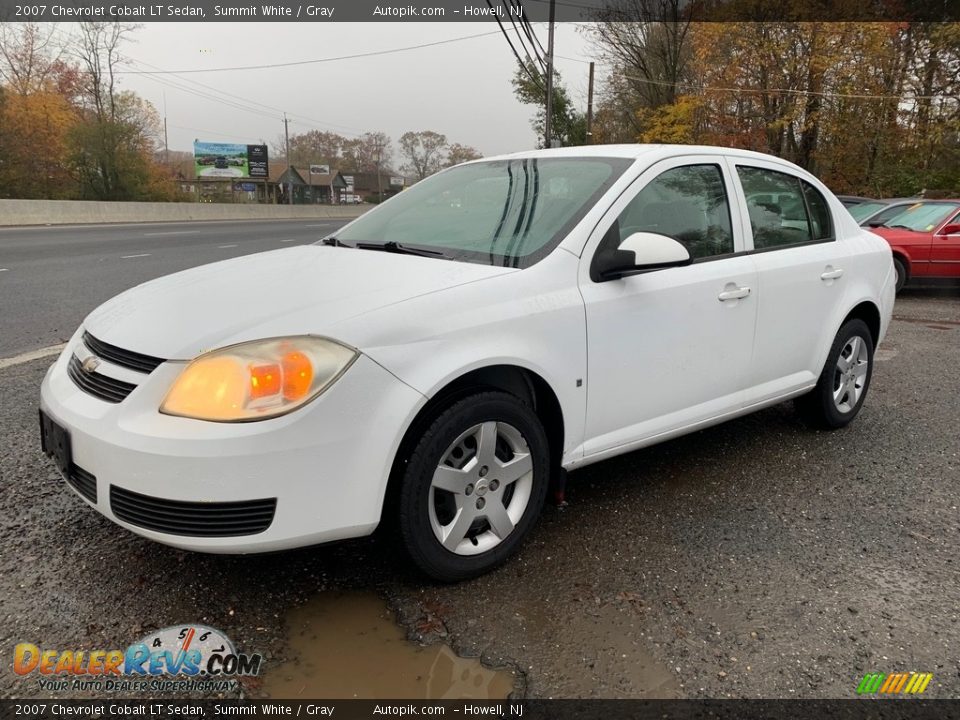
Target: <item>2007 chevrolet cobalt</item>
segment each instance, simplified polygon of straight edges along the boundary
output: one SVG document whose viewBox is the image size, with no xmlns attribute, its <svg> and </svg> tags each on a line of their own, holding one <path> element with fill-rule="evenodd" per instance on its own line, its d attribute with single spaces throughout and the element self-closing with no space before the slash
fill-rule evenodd
<svg viewBox="0 0 960 720">
<path fill-rule="evenodd" d="M 563 472 L 793 398 L 810 422 L 839 429 L 858 415 L 869 387 L 875 352 L 891 320 L 895 281 L 889 245 L 857 224 L 820 181 L 796 166 L 763 154 L 707 147 L 633 145 L 528 152 L 460 165 L 421 182 L 313 246 L 284 249 L 203 266 L 135 287 L 92 311 L 42 381 L 41 440 L 71 486 L 85 501 L 122 526 L 158 542 L 211 553 L 270 551 L 368 534 L 390 518 L 415 562 L 435 579 L 458 580 L 489 570 L 514 552 L 539 516 L 550 482 Z"/>
</svg>

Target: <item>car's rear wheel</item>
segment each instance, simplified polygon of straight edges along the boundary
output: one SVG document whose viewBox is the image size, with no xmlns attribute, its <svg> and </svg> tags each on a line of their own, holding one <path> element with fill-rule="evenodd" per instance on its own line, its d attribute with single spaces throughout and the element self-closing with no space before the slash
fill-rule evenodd
<svg viewBox="0 0 960 720">
<path fill-rule="evenodd" d="M 813 425 L 830 429 L 840 428 L 850 423 L 860 411 L 868 390 L 872 374 L 874 351 L 872 335 L 866 323 L 859 319 L 851 319 L 842 326 L 835 338 L 816 386 L 811 392 L 797 399 L 796 406 L 801 415 Z"/>
<path fill-rule="evenodd" d="M 540 515 L 546 495 L 550 473 L 548 443 L 543 427 L 532 409 L 513 395 L 492 391 L 466 397 L 439 413 L 416 443 L 406 465 L 399 497 L 399 524 L 404 543 L 412 559 L 427 575 L 445 582 L 458 581 L 484 573 L 506 560 L 519 546 Z"/>
<path fill-rule="evenodd" d="M 898 293 L 903 287 L 908 278 L 908 273 L 905 264 L 899 258 L 895 257 L 893 259 L 893 264 L 895 272 L 895 291 Z"/>
</svg>

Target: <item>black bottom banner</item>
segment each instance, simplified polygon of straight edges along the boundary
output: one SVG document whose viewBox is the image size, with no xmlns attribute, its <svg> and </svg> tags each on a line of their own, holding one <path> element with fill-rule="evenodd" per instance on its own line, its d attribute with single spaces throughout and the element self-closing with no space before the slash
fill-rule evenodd
<svg viewBox="0 0 960 720">
<path fill-rule="evenodd" d="M 190 718 L 256 717 L 339 718 L 346 720 L 381 720 L 385 718 L 437 718 L 475 720 L 479 718 L 507 718 L 525 720 L 788 720 L 836 718 L 854 720 L 960 720 L 960 700 L 864 699 L 850 700 L 520 700 L 516 701 L 420 700 L 64 700 L 0 700 L 0 715 L 3 719 L 44 720 L 51 718 Z"/>
</svg>

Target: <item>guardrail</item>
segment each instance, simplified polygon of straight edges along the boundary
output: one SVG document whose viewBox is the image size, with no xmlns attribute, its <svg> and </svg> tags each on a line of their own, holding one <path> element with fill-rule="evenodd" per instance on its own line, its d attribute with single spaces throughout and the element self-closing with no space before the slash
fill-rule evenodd
<svg viewBox="0 0 960 720">
<path fill-rule="evenodd" d="M 20 200 L 0 199 L 0 226 L 24 226 L 47 225 L 172 222 L 216 220 L 297 219 L 326 218 L 353 218 L 370 209 L 371 205 L 348 206 L 318 205 L 279 205 L 192 203 L 120 202 L 52 200 Z"/>
</svg>

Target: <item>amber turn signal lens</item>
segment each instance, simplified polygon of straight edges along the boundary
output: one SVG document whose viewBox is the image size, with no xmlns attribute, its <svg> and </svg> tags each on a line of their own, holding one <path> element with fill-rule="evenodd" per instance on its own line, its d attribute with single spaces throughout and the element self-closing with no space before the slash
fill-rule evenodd
<svg viewBox="0 0 960 720">
<path fill-rule="evenodd" d="M 281 387 L 282 375 L 281 367 L 277 364 L 270 364 L 266 365 L 253 365 L 249 366 L 251 388 L 250 386 L 250 395 L 251 399 L 256 399 L 273 396 L 279 393 Z"/>
<path fill-rule="evenodd" d="M 313 380 L 313 368 L 309 359 L 303 352 L 293 351 L 285 354 L 282 360 L 283 374 L 283 388 L 284 398 L 289 401 L 300 400 L 308 394 Z"/>
</svg>

